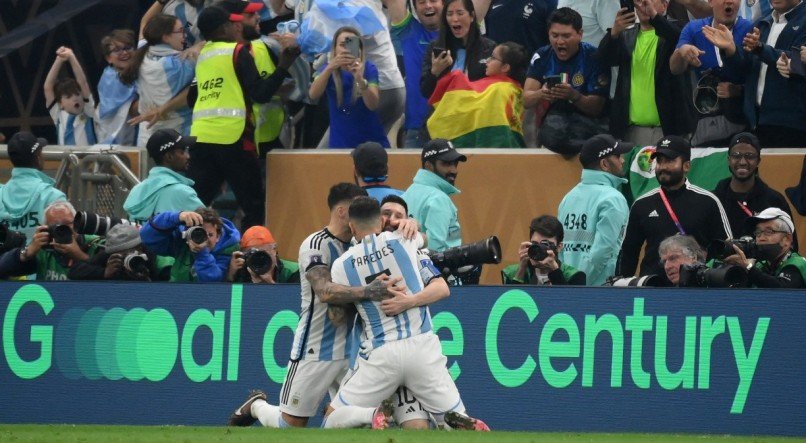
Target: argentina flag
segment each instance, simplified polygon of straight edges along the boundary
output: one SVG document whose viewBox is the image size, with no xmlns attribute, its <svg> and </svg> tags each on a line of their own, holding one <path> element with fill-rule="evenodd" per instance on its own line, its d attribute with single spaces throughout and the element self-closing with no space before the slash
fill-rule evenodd
<svg viewBox="0 0 806 443">
<path fill-rule="evenodd" d="M 373 11 L 372 2 L 378 0 L 317 0 L 311 9 L 306 13 L 300 29 L 300 34 L 297 39 L 303 54 L 314 55 L 330 52 L 332 45 L 332 37 L 339 28 L 346 26 L 352 26 L 359 30 L 363 36 L 369 36 L 383 30 L 384 26 L 377 14 Z"/>
</svg>

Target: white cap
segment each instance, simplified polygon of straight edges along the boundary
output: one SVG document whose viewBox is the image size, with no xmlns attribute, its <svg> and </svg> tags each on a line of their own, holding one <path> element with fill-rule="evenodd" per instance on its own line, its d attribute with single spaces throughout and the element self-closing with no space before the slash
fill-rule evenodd
<svg viewBox="0 0 806 443">
<path fill-rule="evenodd" d="M 791 233 L 794 233 L 794 224 L 789 214 L 778 208 L 772 207 L 765 209 L 758 214 L 748 219 L 747 223 L 753 226 L 757 225 L 759 222 L 768 220 L 781 219 L 787 225 Z"/>
</svg>

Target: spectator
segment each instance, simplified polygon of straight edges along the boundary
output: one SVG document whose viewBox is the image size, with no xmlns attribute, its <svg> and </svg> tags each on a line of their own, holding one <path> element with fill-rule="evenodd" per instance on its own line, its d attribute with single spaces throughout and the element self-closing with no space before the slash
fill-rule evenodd
<svg viewBox="0 0 806 443">
<path fill-rule="evenodd" d="M 186 32 L 187 40 L 188 45 L 192 46 L 203 40 L 200 29 L 198 25 L 198 19 L 204 7 L 212 4 L 214 0 L 156 0 L 143 16 L 140 23 L 140 34 L 142 37 L 145 26 L 152 17 L 158 14 L 163 14 L 175 16 L 181 21 Z"/>
<path fill-rule="evenodd" d="M 127 224 L 118 224 L 108 230 L 105 237 L 106 245 L 104 250 L 98 253 L 88 261 L 79 261 L 68 271 L 68 279 L 73 280 L 114 280 L 137 281 L 168 281 L 170 276 L 171 268 L 174 262 L 173 258 L 157 256 L 149 251 L 143 246 L 140 236 L 138 226 Z"/>
<path fill-rule="evenodd" d="M 725 145 L 732 135 L 743 130 L 746 126 L 746 121 L 742 112 L 742 99 L 744 92 L 745 70 L 731 67 L 723 62 L 726 56 L 720 52 L 720 48 L 710 36 L 718 29 L 732 29 L 732 34 L 736 44 L 740 43 L 745 34 L 752 28 L 752 23 L 738 16 L 737 0 L 710 0 L 713 10 L 713 16 L 689 22 L 683 30 L 676 48 L 669 61 L 671 73 L 678 76 L 693 68 L 697 79 L 697 84 L 693 97 L 698 123 L 691 139 L 692 146 L 706 146 Z"/>
<path fill-rule="evenodd" d="M 44 218 L 46 208 L 53 203 L 60 200 L 67 200 L 66 195 L 54 186 L 54 180 L 42 172 L 44 161 L 42 151 L 47 141 L 42 138 L 37 138 L 29 132 L 18 132 L 12 136 L 8 143 L 8 154 L 13 167 L 10 180 L 0 189 L 0 222 L 6 225 L 12 230 L 25 234 L 29 243 L 32 241 L 34 233 Z"/>
<path fill-rule="evenodd" d="M 748 225 L 753 231 L 758 250 L 755 260 L 747 258 L 742 250 L 734 246 L 736 254 L 725 258 L 726 263 L 738 265 L 748 269 L 748 281 L 752 286 L 766 288 L 806 288 L 806 260 L 796 252 L 792 250 L 794 227 L 791 217 L 785 212 L 778 208 L 771 207 L 748 219 Z"/>
<path fill-rule="evenodd" d="M 93 119 L 95 104 L 84 71 L 70 48 L 62 46 L 57 49 L 56 58 L 46 77 L 44 84 L 44 94 L 47 108 L 56 126 L 59 145 L 77 145 L 81 146 L 94 145 L 96 141 Z M 70 63 L 75 79 L 69 78 L 57 82 L 57 78 L 62 66 L 66 62 Z"/>
<path fill-rule="evenodd" d="M 615 19 L 620 7 L 620 0 L 559 0 L 557 4 L 557 8 L 569 8 L 579 13 L 582 21 L 581 29 L 579 31 L 582 41 L 594 47 L 599 44 L 604 37 L 612 23 L 614 23 Z"/>
<path fill-rule="evenodd" d="M 791 212 L 785 198 L 782 194 L 771 188 L 760 178 L 758 169 L 761 161 L 761 146 L 756 136 L 746 132 L 735 135 L 731 140 L 728 152 L 728 166 L 732 176 L 719 182 L 713 192 L 722 203 L 731 226 L 731 230 L 736 237 L 753 234 L 745 230 L 746 221 L 751 217 L 770 207 L 780 208 L 791 217 Z M 797 237 L 793 231 L 793 249 L 797 250 Z"/>
<path fill-rule="evenodd" d="M 711 193 L 688 182 L 686 176 L 690 169 L 691 147 L 687 140 L 677 136 L 668 136 L 658 141 L 652 157 L 655 161 L 655 174 L 660 186 L 635 200 L 630 210 L 625 239 L 623 241 L 617 274 L 624 276 L 634 275 L 642 247 L 646 244 L 643 260 L 640 267 L 640 275 L 661 274 L 663 270 L 659 261 L 658 248 L 662 240 L 676 233 L 693 236 L 701 246 L 705 247 L 715 240 L 724 240 L 732 237 L 729 221 L 718 198 Z"/>
<path fill-rule="evenodd" d="M 669 61 L 681 32 L 681 28 L 678 22 L 665 16 L 669 0 L 637 0 L 635 4 L 635 14 L 624 8 L 620 10 L 612 27 L 599 44 L 598 55 L 603 62 L 619 69 L 615 95 L 610 107 L 610 133 L 616 137 L 629 139 L 639 146 L 649 146 L 665 135 L 685 135 L 691 133 L 695 128 L 694 111 L 690 98 L 692 93 L 690 79 L 686 74 L 672 75 L 669 66 Z M 634 26 L 636 14 L 640 22 L 640 26 Z"/>
<path fill-rule="evenodd" d="M 221 217 L 211 208 L 198 208 L 197 210 L 180 212 L 170 211 L 157 214 L 141 227 L 140 235 L 145 246 L 154 253 L 175 258 L 170 278 L 170 282 L 187 282 L 191 281 L 208 282 L 225 282 L 232 253 L 238 249 L 240 234 L 230 220 Z M 192 229 L 201 226 L 208 238 L 199 244 L 193 240 Z"/>
<path fill-rule="evenodd" d="M 252 102 L 263 103 L 270 101 L 287 75 L 287 68 L 293 61 L 298 53 L 283 51 L 277 70 L 264 79 L 260 78 L 254 59 L 245 45 L 235 43 L 243 31 L 243 16 L 229 13 L 220 7 L 213 6 L 205 9 L 200 16 L 198 24 L 207 42 L 202 50 L 196 69 L 197 82 L 201 90 L 194 106 L 191 134 L 198 139 L 191 152 L 193 160 L 189 167 L 188 175 L 195 183 L 194 187 L 203 203 L 208 204 L 221 192 L 221 184 L 226 180 L 234 192 L 237 201 L 244 213 L 242 228 L 263 224 L 264 219 L 264 194 L 260 166 L 256 155 L 254 143 L 254 128 L 249 114 Z"/>
<path fill-rule="evenodd" d="M 103 241 L 100 237 L 93 235 L 79 235 L 73 229 L 73 222 L 76 211 L 70 203 L 65 201 L 58 201 L 48 206 L 44 213 L 44 224 L 38 227 L 30 243 L 25 247 L 17 248 L 7 252 L 2 261 L 0 268 L 0 275 L 7 275 L 18 276 L 36 274 L 36 280 L 52 281 L 67 280 L 69 271 L 77 262 L 90 260 L 103 249 Z"/>
<path fill-rule="evenodd" d="M 699 245 L 694 237 L 687 235 L 672 235 L 663 240 L 658 247 L 658 251 L 661 263 L 663 267 L 666 278 L 671 285 L 679 287 L 680 269 L 681 265 L 690 265 L 698 263 L 704 263 L 706 258 L 706 254 L 703 248 Z"/>
<path fill-rule="evenodd" d="M 439 37 L 440 21 L 444 4 L 442 0 L 417 0 L 413 2 L 414 12 L 409 10 L 407 0 L 386 0 L 385 4 L 388 9 L 390 18 L 392 40 L 401 46 L 405 77 L 406 96 L 405 115 L 405 120 L 402 127 L 405 132 L 402 147 L 421 149 L 428 137 L 424 127 L 429 110 L 427 99 L 420 92 L 419 86 L 422 75 L 422 67 L 426 57 L 432 57 L 429 52 L 430 43 Z"/>
<path fill-rule="evenodd" d="M 97 139 L 100 144 L 110 144 L 134 146 L 136 141 L 136 127 L 128 124 L 127 120 L 137 113 L 137 90 L 134 84 L 127 85 L 122 82 L 120 76 L 128 67 L 137 44 L 137 40 L 133 31 L 126 29 L 117 29 L 112 31 L 101 40 L 101 48 L 105 59 L 108 65 L 104 70 L 99 81 L 97 88 L 99 100 L 95 118 L 97 133 Z"/>
<path fill-rule="evenodd" d="M 262 226 L 253 226 L 244 233 L 240 243 L 240 251 L 233 251 L 227 277 L 228 281 L 240 282 L 274 284 L 279 283 L 300 283 L 300 276 L 299 265 L 295 262 L 278 258 L 277 243 L 269 230 Z M 267 266 L 265 257 L 271 257 Z"/>
<path fill-rule="evenodd" d="M 408 204 L 411 216 L 418 221 L 429 239 L 429 248 L 433 251 L 438 252 L 461 244 L 461 228 L 459 224 L 457 208 L 451 200 L 450 196 L 460 192 L 454 185 L 458 172 L 458 163 L 467 161 L 467 157 L 457 152 L 449 141 L 444 139 L 433 139 L 426 143 L 421 155 L 422 168 L 416 173 L 412 184 L 405 192 L 402 197 Z"/>
<path fill-rule="evenodd" d="M 806 5 L 800 0 L 781 0 L 773 3 L 773 12 L 758 22 L 757 27 L 747 34 L 742 42 L 745 51 L 738 50 L 738 39 L 726 28 L 715 29 L 710 35 L 713 43 L 724 50 L 726 54 L 725 61 L 726 66 L 748 72 L 745 85 L 744 111 L 750 125 L 765 147 L 805 146 L 806 130 L 802 124 L 806 119 L 806 82 L 801 78 L 785 79 L 774 67 L 782 52 L 806 44 Z"/>
<path fill-rule="evenodd" d="M 547 18 L 557 7 L 557 0 L 521 0 L 517 1 L 497 0 L 481 0 L 476 3 L 478 17 L 485 22 L 486 36 L 496 42 L 514 42 L 524 46 L 526 53 L 530 56 L 539 48 L 549 44 Z"/>
<path fill-rule="evenodd" d="M 573 155 L 578 153 L 584 140 L 606 131 L 600 120 L 609 89 L 609 74 L 595 57 L 596 47 L 582 41 L 582 17 L 574 10 L 564 7 L 556 10 L 549 16 L 549 35 L 550 45 L 540 48 L 532 58 L 524 89 L 524 106 L 528 108 L 538 105 L 547 109 L 543 124 L 538 134 L 538 141 L 549 150 L 565 155 Z"/>
<path fill-rule="evenodd" d="M 121 75 L 121 80 L 128 85 L 135 84 L 139 94 L 138 109 L 140 114 L 155 110 L 164 117 L 152 125 L 140 124 L 137 145 L 144 146 L 154 131 L 162 129 L 172 129 L 184 135 L 189 135 L 191 122 L 191 111 L 187 104 L 187 89 L 195 74 L 195 59 L 181 57 L 181 52 L 185 43 L 185 31 L 180 20 L 173 16 L 162 14 L 158 14 L 151 18 L 144 28 L 142 33 L 147 43 L 136 51 L 129 65 Z M 178 109 L 172 110 L 169 102 L 178 96 Z"/>
<path fill-rule="evenodd" d="M 595 286 L 603 285 L 607 278 L 615 274 L 618 252 L 629 215 L 629 208 L 626 200 L 620 189 L 622 185 L 626 184 L 623 154 L 632 150 L 633 143 L 620 142 L 611 136 L 606 134 L 592 137 L 583 146 L 579 158 L 583 167 L 581 180 L 562 200 L 558 209 L 558 217 L 564 227 L 566 242 L 564 247 L 560 249 L 559 257 L 562 262 L 586 273 L 588 285 Z"/>
<path fill-rule="evenodd" d="M 530 241 L 522 242 L 518 252 L 520 263 L 509 265 L 502 270 L 502 284 L 559 285 L 586 285 L 586 275 L 572 266 L 561 262 L 558 256 L 564 250 L 563 239 L 563 226 L 557 218 L 549 215 L 543 215 L 532 220 L 530 224 Z M 542 249 L 542 256 L 536 253 Z"/>
<path fill-rule="evenodd" d="M 353 159 L 354 167 L 354 176 L 355 182 L 365 190 L 369 195 L 380 202 L 388 195 L 403 195 L 402 191 L 392 188 L 386 183 L 388 178 L 388 156 L 386 150 L 379 144 L 375 142 L 366 142 L 361 144 L 352 151 L 351 155 Z"/>
<path fill-rule="evenodd" d="M 754 1 L 739 1 L 739 15 L 752 23 L 756 23 L 762 18 L 767 16 L 772 12 L 772 8 L 770 0 L 758 0 Z"/>
<path fill-rule="evenodd" d="M 424 59 L 420 84 L 420 90 L 424 97 L 431 97 L 440 78 L 452 71 L 460 71 L 465 73 L 471 82 L 486 76 L 486 61 L 490 56 L 495 46 L 495 42 L 481 35 L 474 6 L 471 0 L 446 0 L 441 15 L 439 37 L 431 45 Z"/>
<path fill-rule="evenodd" d="M 329 105 L 330 127 L 329 142 L 328 146 L 334 148 L 348 148 L 369 141 L 374 141 L 386 147 L 390 146 L 377 111 L 379 104 L 378 72 L 374 64 L 364 58 L 363 42 L 359 31 L 350 27 L 342 27 L 337 30 L 333 37 L 333 46 L 328 61 L 318 72 L 309 90 L 309 95 L 314 101 L 326 93 Z M 358 49 L 357 53 L 351 52 L 351 44 L 357 45 Z"/>
<path fill-rule="evenodd" d="M 155 132 L 148 141 L 147 148 L 149 155 L 157 165 L 151 169 L 147 178 L 132 188 L 123 205 L 124 210 L 129 214 L 129 219 L 139 224 L 143 224 L 155 214 L 168 211 L 189 211 L 204 205 L 193 188 L 194 182 L 182 175 L 187 169 L 190 158 L 189 152 L 195 140 L 191 137 L 185 137 L 174 130 L 168 129 L 163 129 Z"/>
</svg>

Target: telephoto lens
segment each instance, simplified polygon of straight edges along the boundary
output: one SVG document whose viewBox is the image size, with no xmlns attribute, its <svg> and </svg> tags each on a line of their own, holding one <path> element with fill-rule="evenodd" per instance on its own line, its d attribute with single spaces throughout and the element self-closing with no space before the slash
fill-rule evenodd
<svg viewBox="0 0 806 443">
<path fill-rule="evenodd" d="M 62 244 L 69 244 L 73 242 L 73 232 L 70 226 L 66 225 L 58 224 L 48 225 L 48 232 L 51 238 L 55 243 Z"/>
<path fill-rule="evenodd" d="M 542 261 L 548 257 L 548 251 L 551 250 L 554 252 L 555 256 L 557 255 L 556 245 L 548 240 L 542 240 L 539 242 L 532 242 L 527 251 L 529 258 L 535 261 Z"/>
<path fill-rule="evenodd" d="M 125 269 L 132 273 L 139 274 L 148 273 L 148 258 L 146 254 L 135 252 L 131 252 L 124 257 L 123 265 Z"/>
<path fill-rule="evenodd" d="M 251 248 L 244 253 L 244 258 L 246 266 L 254 273 L 257 275 L 262 275 L 268 272 L 272 266 L 272 258 L 270 254 L 263 250 L 255 248 Z"/>
<path fill-rule="evenodd" d="M 184 239 L 190 239 L 194 243 L 200 245 L 206 242 L 208 237 L 206 232 L 203 227 L 199 226 L 192 226 L 186 230 L 183 236 Z"/>
<path fill-rule="evenodd" d="M 73 224 L 76 233 L 80 234 L 84 234 L 104 236 L 110 228 L 118 224 L 123 224 L 130 225 L 135 224 L 128 220 L 114 217 L 102 216 L 96 213 L 82 211 L 76 213 Z"/>
</svg>

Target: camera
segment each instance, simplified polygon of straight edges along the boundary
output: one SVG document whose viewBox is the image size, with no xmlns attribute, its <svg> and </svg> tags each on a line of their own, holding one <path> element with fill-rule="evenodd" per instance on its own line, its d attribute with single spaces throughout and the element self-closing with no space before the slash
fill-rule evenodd
<svg viewBox="0 0 806 443">
<path fill-rule="evenodd" d="M 679 276 L 679 287 L 686 287 L 726 288 L 743 287 L 747 287 L 747 270 L 741 266 L 731 265 L 725 265 L 713 268 L 708 267 L 702 263 L 695 263 L 693 264 L 681 265 Z"/>
<path fill-rule="evenodd" d="M 543 260 L 548 257 L 548 251 L 552 250 L 556 258 L 557 254 L 557 245 L 549 240 L 542 240 L 539 242 L 532 242 L 527 251 L 527 254 L 530 259 L 538 262 Z"/>
<path fill-rule="evenodd" d="M 658 275 L 651 274 L 651 275 L 636 277 L 626 277 L 614 276 L 607 280 L 604 286 L 623 287 L 662 287 L 666 285 L 663 278 Z"/>
<path fill-rule="evenodd" d="M 435 252 L 430 254 L 430 258 L 436 267 L 444 273 L 447 270 L 456 270 L 465 266 L 469 266 L 485 264 L 498 264 L 501 260 L 501 249 L 499 241 L 496 236 L 491 236 L 483 240 L 475 243 L 461 245 L 453 248 L 449 248 L 440 252 Z"/>
<path fill-rule="evenodd" d="M 47 231 L 52 241 L 59 244 L 71 244 L 73 241 L 73 231 L 69 225 L 57 224 L 48 225 Z"/>
<path fill-rule="evenodd" d="M 123 265 L 126 270 L 132 273 L 137 274 L 145 274 L 149 273 L 148 262 L 148 258 L 146 254 L 137 252 L 131 252 L 124 257 L 123 261 Z"/>
<path fill-rule="evenodd" d="M 24 233 L 19 232 L 8 229 L 7 225 L 3 223 L 0 223 L 0 253 L 2 253 L 15 248 L 25 246 L 26 242 L 26 237 Z"/>
<path fill-rule="evenodd" d="M 183 232 L 182 237 L 185 240 L 190 239 L 194 243 L 199 245 L 203 244 L 207 241 L 208 237 L 206 232 L 203 227 L 199 226 L 192 226 Z"/>
<path fill-rule="evenodd" d="M 731 255 L 737 254 L 733 246 L 737 246 L 744 254 L 748 258 L 758 258 L 758 253 L 759 249 L 754 238 L 749 236 L 744 236 L 738 239 L 726 240 L 715 240 L 711 243 L 710 248 L 709 255 L 721 260 Z"/>
<path fill-rule="evenodd" d="M 84 234 L 104 236 L 110 228 L 118 224 L 124 224 L 131 225 L 135 224 L 128 220 L 119 218 L 102 216 L 96 213 L 83 211 L 76 213 L 73 224 L 76 233 L 80 234 Z"/>
<path fill-rule="evenodd" d="M 266 251 L 256 248 L 252 248 L 244 252 L 243 256 L 246 265 L 251 271 L 257 275 L 262 275 L 266 273 L 271 269 L 273 262 L 271 255 Z"/>
</svg>

